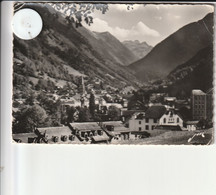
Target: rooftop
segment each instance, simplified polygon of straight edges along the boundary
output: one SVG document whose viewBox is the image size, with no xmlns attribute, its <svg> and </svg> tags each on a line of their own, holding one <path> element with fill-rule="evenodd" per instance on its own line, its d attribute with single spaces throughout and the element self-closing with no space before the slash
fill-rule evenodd
<svg viewBox="0 0 216 195">
<path fill-rule="evenodd" d="M 205 95 L 205 93 L 201 90 L 197 89 L 193 89 L 195 90 L 192 90 L 192 94 L 195 95 Z"/>
<path fill-rule="evenodd" d="M 126 116 L 131 116 L 135 113 L 140 112 L 144 112 L 144 110 L 139 110 L 141 111 L 135 110 L 123 110 L 122 113 L 122 115 L 128 117 Z"/>
<path fill-rule="evenodd" d="M 65 126 L 63 127 L 51 127 L 41 128 L 37 128 L 39 132 L 43 134 L 46 133 L 46 135 L 48 139 L 52 137 L 52 136 L 56 136 L 61 137 L 63 135 L 71 135 L 72 133 L 72 132 L 69 127 Z"/>
<path fill-rule="evenodd" d="M 176 99 L 176 97 L 164 97 L 164 100 L 167 101 L 175 101 Z"/>
<path fill-rule="evenodd" d="M 26 143 L 28 143 L 28 138 L 34 138 L 38 136 L 34 133 L 19 133 L 17 134 L 13 134 L 12 136 L 14 140 L 21 140 L 21 142 Z"/>
<path fill-rule="evenodd" d="M 129 131 L 129 128 L 125 127 L 123 123 L 121 122 L 123 121 L 107 121 L 102 123 L 104 124 L 102 125 L 110 125 L 114 126 L 114 132 L 125 132 Z"/>
<path fill-rule="evenodd" d="M 68 125 L 74 129 L 84 131 L 99 130 L 101 130 L 101 128 L 97 122 L 81 122 L 77 123 L 71 123 Z"/>
<path fill-rule="evenodd" d="M 199 121 L 187 121 L 186 124 L 189 125 L 197 125 Z"/>
<path fill-rule="evenodd" d="M 108 135 L 107 135 L 104 133 L 103 135 L 99 135 L 95 136 L 92 137 L 93 142 L 97 142 L 108 141 L 109 139 Z"/>
<path fill-rule="evenodd" d="M 145 114 L 145 118 L 150 118 L 157 119 L 161 118 L 161 117 L 166 111 L 166 107 L 161 105 L 154 105 L 150 107 L 149 107 L 146 112 Z"/>
</svg>

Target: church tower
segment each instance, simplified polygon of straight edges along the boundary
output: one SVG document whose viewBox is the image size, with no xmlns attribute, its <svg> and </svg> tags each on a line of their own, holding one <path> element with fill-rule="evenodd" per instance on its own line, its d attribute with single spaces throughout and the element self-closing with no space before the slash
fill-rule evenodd
<svg viewBox="0 0 216 195">
<path fill-rule="evenodd" d="M 81 76 L 81 84 L 79 88 L 80 95 L 81 107 L 84 107 L 85 103 L 85 99 L 86 93 L 85 87 L 84 80 L 83 76 Z"/>
</svg>

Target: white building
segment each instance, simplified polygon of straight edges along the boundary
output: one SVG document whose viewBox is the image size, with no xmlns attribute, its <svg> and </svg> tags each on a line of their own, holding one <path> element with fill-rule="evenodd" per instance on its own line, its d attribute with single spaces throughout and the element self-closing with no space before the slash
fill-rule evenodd
<svg viewBox="0 0 216 195">
<path fill-rule="evenodd" d="M 167 104 L 167 106 L 169 109 L 174 108 L 175 108 L 176 97 L 164 97 L 164 102 L 166 106 Z"/>
<path fill-rule="evenodd" d="M 138 112 L 133 115 L 129 121 L 129 127 L 130 131 L 139 131 L 154 130 L 155 127 L 159 124 L 159 120 L 164 113 L 166 112 L 166 108 L 163 106 L 150 106 L 152 107 L 148 108 L 146 112 Z"/>
<path fill-rule="evenodd" d="M 186 125 L 188 131 L 193 131 L 197 130 L 197 125 L 199 121 L 188 121 L 187 120 Z"/>
<path fill-rule="evenodd" d="M 180 126 L 182 129 L 183 125 L 183 120 L 177 113 L 176 114 L 174 110 L 169 110 L 171 111 L 168 111 L 164 114 L 162 116 L 159 121 L 159 125 L 172 126 Z"/>
</svg>

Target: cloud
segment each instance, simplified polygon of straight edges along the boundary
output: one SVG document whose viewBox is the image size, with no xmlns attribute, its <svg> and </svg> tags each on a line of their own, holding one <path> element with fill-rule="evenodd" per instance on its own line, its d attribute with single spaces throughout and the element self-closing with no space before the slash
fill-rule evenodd
<svg viewBox="0 0 216 195">
<path fill-rule="evenodd" d="M 121 41 L 128 40 L 134 40 L 147 41 L 147 37 L 150 38 L 148 37 L 155 38 L 153 37 L 158 37 L 161 35 L 156 30 L 152 29 L 146 25 L 142 22 L 141 21 L 136 24 L 129 29 L 122 28 L 118 27 L 112 27 L 105 21 L 98 18 L 94 18 L 94 23 L 89 27 L 85 26 L 89 29 L 93 31 L 99 32 L 103 32 L 107 31 L 109 32 Z"/>
<path fill-rule="evenodd" d="M 160 36 L 159 32 L 158 32 L 155 30 L 150 28 L 142 22 L 140 22 L 142 21 L 138 22 L 136 26 L 132 27 L 132 32 L 134 33 L 138 33 L 144 36 L 146 35 L 149 36 L 158 37 Z"/>
</svg>

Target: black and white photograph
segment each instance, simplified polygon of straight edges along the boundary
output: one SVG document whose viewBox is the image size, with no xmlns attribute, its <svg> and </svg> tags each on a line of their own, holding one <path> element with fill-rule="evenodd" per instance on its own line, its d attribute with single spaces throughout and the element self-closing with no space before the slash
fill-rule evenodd
<svg viewBox="0 0 216 195">
<path fill-rule="evenodd" d="M 14 143 L 45 144 L 93 144 L 152 145 L 211 145 L 214 139 L 213 112 L 214 76 L 213 72 L 214 14 L 214 6 L 210 4 L 182 4 L 166 4 L 138 3 L 132 4 L 52 2 L 15 2 L 14 7 L 14 17 L 19 19 L 28 31 L 26 35 L 14 26 L 13 45 L 13 73 L 12 138 Z M 38 17 L 42 20 L 32 22 L 28 18 L 22 21 L 19 17 L 19 11 L 30 11 L 36 12 L 32 17 Z M 37 33 L 32 33 L 35 25 L 41 27 Z M 23 38 L 20 33 L 25 35 Z"/>
</svg>

